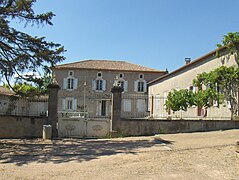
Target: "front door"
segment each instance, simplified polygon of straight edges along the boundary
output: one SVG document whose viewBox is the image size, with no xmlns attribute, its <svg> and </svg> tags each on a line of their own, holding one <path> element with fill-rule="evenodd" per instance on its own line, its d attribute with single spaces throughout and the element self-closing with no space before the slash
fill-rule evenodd
<svg viewBox="0 0 239 180">
<path fill-rule="evenodd" d="M 106 100 L 102 100 L 101 103 L 101 116 L 106 116 Z"/>
</svg>

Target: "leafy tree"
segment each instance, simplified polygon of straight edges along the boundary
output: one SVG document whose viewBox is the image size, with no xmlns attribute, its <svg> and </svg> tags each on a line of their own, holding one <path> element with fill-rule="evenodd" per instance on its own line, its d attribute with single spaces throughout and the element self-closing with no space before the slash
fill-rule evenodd
<svg viewBox="0 0 239 180">
<path fill-rule="evenodd" d="M 182 89 L 178 90 L 173 89 L 168 95 L 167 97 L 166 104 L 166 109 L 168 110 L 170 109 L 174 111 L 178 111 L 181 110 L 186 111 L 188 107 L 189 107 L 195 104 L 194 101 L 194 94 L 193 92 L 186 89 Z"/>
<path fill-rule="evenodd" d="M 55 66 L 55 64 L 64 60 L 65 58 L 61 54 L 65 51 L 63 46 L 59 44 L 51 42 L 47 42 L 44 37 L 40 37 L 32 36 L 23 32 L 17 30 L 10 26 L 10 21 L 15 20 L 25 23 L 25 26 L 32 25 L 30 26 L 39 25 L 53 25 L 51 21 L 54 15 L 52 12 L 50 12 L 39 14 L 34 13 L 33 6 L 36 0 L 0 0 L 0 78 L 4 78 L 10 86 L 11 82 L 11 79 L 16 76 L 20 79 L 26 81 L 31 81 L 39 83 L 43 83 L 43 79 L 39 78 L 37 80 L 36 75 L 42 71 L 49 72 L 51 67 Z"/>
<path fill-rule="evenodd" d="M 47 86 L 51 83 L 52 79 L 51 76 L 47 75 L 45 75 L 41 78 L 36 78 L 35 80 L 37 83 L 18 82 L 17 82 L 13 85 L 11 87 L 7 84 L 4 84 L 3 87 L 13 90 L 15 93 L 16 91 L 16 95 L 19 95 L 23 97 L 31 97 L 43 95 L 47 94 Z"/>
<path fill-rule="evenodd" d="M 214 100 L 218 102 L 218 105 L 226 102 L 230 103 L 231 107 L 230 109 L 231 111 L 231 117 L 232 119 L 233 115 L 237 115 L 238 109 L 238 97 L 239 75 L 239 68 L 232 66 L 230 67 L 222 66 L 220 67 L 207 73 L 203 73 L 198 75 L 194 80 L 193 82 L 196 86 L 200 87 L 198 92 L 202 94 L 201 98 L 199 98 L 199 101 L 204 102 L 204 106 L 211 107 L 210 102 Z M 206 90 L 203 90 L 202 86 L 206 88 Z M 207 101 L 208 103 L 205 102 Z"/>
<path fill-rule="evenodd" d="M 231 55 L 235 54 L 235 58 L 238 66 L 239 64 L 239 45 L 238 47 L 239 43 L 239 32 L 229 32 L 228 34 L 223 36 L 222 43 L 218 44 L 217 45 L 218 48 L 217 53 L 217 57 L 220 57 L 221 56 L 220 51 L 221 48 L 224 47 L 225 47 L 227 51 L 228 50 Z"/>
</svg>

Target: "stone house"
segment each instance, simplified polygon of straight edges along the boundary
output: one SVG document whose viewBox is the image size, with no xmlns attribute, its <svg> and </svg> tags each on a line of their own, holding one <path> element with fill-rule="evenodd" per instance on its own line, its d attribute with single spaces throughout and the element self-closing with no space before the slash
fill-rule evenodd
<svg viewBox="0 0 239 180">
<path fill-rule="evenodd" d="M 0 114 L 3 115 L 7 115 L 26 116 L 45 116 L 47 115 L 48 105 L 48 97 L 46 96 L 34 97 L 28 98 L 30 97 L 25 97 L 25 98 L 17 96 L 14 92 L 6 88 L 0 86 Z"/>
<path fill-rule="evenodd" d="M 10 97 L 13 95 L 15 95 L 13 94 L 15 93 L 10 90 L 1 86 L 0 87 L 0 114 L 6 114 L 9 110 Z"/>
<path fill-rule="evenodd" d="M 220 119 L 230 118 L 230 104 L 226 104 L 218 108 L 217 102 L 214 102 L 214 106 L 206 110 L 198 107 L 194 107 L 190 108 L 186 111 L 171 113 L 173 112 L 166 112 L 165 104 L 167 97 L 168 93 L 173 89 L 188 89 L 193 91 L 197 91 L 197 87 L 193 87 L 193 79 L 199 74 L 204 72 L 208 72 L 214 69 L 223 65 L 228 66 L 236 65 L 235 56 L 233 55 L 228 55 L 223 47 L 219 52 L 223 55 L 219 58 L 216 57 L 216 50 L 213 51 L 193 61 L 188 58 L 185 59 L 185 65 L 179 68 L 172 72 L 153 80 L 148 83 L 150 101 L 149 104 L 150 113 L 151 117 L 156 118 L 165 118 L 165 117 L 197 119 L 207 118 L 214 119 Z"/>
<path fill-rule="evenodd" d="M 58 110 L 63 113 L 61 114 L 78 112 L 85 113 L 92 117 L 107 117 L 111 115 L 111 89 L 116 81 L 124 90 L 123 95 L 128 97 L 122 101 L 123 105 L 122 112 L 145 112 L 147 109 L 147 102 L 143 99 L 140 98 L 133 102 L 131 98 L 134 95 L 143 96 L 143 95 L 147 96 L 147 82 L 151 81 L 156 78 L 165 74 L 165 72 L 149 68 L 123 61 L 99 60 L 85 60 L 77 62 L 59 65 L 52 69 L 57 81 L 61 88 L 58 95 L 59 97 Z"/>
</svg>

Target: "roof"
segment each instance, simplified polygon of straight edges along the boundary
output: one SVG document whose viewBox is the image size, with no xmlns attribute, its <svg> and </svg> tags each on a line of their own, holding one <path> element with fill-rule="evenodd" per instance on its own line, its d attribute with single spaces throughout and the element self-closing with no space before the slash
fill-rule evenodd
<svg viewBox="0 0 239 180">
<path fill-rule="evenodd" d="M 71 63 L 66 64 L 58 65 L 54 68 L 59 69 L 79 69 L 98 70 L 108 70 L 121 71 L 125 71 L 144 72 L 150 72 L 154 73 L 165 72 L 163 71 L 162 71 L 150 68 L 127 62 L 123 61 L 104 60 L 84 60 L 82 61 Z"/>
<path fill-rule="evenodd" d="M 8 89 L 4 87 L 0 86 L 0 94 L 5 95 L 12 96 L 10 95 L 16 94 L 14 92 L 9 89 Z"/>
<path fill-rule="evenodd" d="M 224 46 L 218 49 L 216 49 L 208 53 L 207 54 L 196 59 L 187 64 L 186 64 L 183 66 L 173 71 L 172 72 L 159 77 L 160 78 L 157 78 L 149 82 L 148 81 L 148 85 L 150 85 L 165 79 L 166 78 L 170 77 L 170 76 L 175 74 L 186 69 L 187 68 L 191 67 L 196 64 L 203 61 L 207 58 L 213 56 L 215 56 L 217 51 L 220 50 L 218 51 L 222 51 L 226 49 L 226 47 Z"/>
</svg>

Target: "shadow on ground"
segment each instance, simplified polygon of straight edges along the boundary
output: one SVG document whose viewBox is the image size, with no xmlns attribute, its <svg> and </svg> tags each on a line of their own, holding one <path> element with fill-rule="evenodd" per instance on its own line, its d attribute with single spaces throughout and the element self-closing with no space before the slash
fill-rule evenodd
<svg viewBox="0 0 239 180">
<path fill-rule="evenodd" d="M 75 161 L 81 162 L 84 161 L 88 161 L 99 158 L 103 156 L 108 156 L 122 153 L 137 154 L 139 149 L 144 148 L 149 148 L 155 146 L 164 146 L 167 144 L 171 144 L 172 142 L 165 140 L 161 139 L 157 139 L 151 138 L 153 139 L 133 140 L 94 140 L 70 139 L 57 140 L 49 141 L 51 140 L 44 141 L 40 139 L 24 140 L 0 140 L 0 163 L 14 163 L 19 166 L 34 162 L 41 163 L 51 162 L 56 163 L 62 163 L 66 162 Z"/>
</svg>

